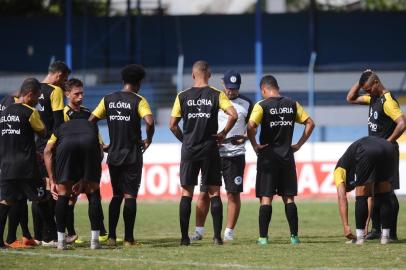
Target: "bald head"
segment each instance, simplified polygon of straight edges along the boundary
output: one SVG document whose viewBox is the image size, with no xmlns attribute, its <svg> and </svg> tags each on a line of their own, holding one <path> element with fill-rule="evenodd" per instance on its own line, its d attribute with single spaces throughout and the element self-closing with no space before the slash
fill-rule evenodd
<svg viewBox="0 0 406 270">
<path fill-rule="evenodd" d="M 208 63 L 207 62 L 203 60 L 199 60 L 194 63 L 192 69 L 192 73 L 195 80 L 198 79 L 208 80 L 210 78 L 211 74 L 210 68 Z"/>
</svg>

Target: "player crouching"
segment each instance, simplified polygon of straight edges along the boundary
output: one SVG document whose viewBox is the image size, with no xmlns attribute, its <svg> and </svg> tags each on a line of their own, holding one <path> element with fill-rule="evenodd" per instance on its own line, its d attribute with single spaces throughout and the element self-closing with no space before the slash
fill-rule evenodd
<svg viewBox="0 0 406 270">
<path fill-rule="evenodd" d="M 66 249 L 65 230 L 69 199 L 72 194 L 86 193 L 89 203 L 89 217 L 91 225 L 91 236 L 90 249 L 97 249 L 101 248 L 99 241 L 100 227 L 102 216 L 102 210 L 99 190 L 99 186 L 101 174 L 101 151 L 99 146 L 97 126 L 85 119 L 75 119 L 75 120 L 63 123 L 51 137 L 46 146 L 44 153 L 45 162 L 48 174 L 52 184 L 52 193 L 57 199 L 55 208 L 58 237 L 58 249 Z M 55 158 L 52 157 L 55 152 Z"/>
<path fill-rule="evenodd" d="M 367 198 L 375 193 L 375 204 L 378 204 L 380 208 L 380 215 L 382 226 L 381 244 L 387 244 L 389 241 L 390 224 L 394 213 L 390 203 L 391 181 L 393 175 L 393 171 L 395 151 L 394 145 L 384 139 L 376 137 L 364 137 L 351 144 L 343 155 L 339 160 L 334 171 L 334 178 L 337 189 L 339 211 L 343 226 L 345 236 L 353 243 L 360 244 L 364 244 L 364 238 L 366 222 L 368 217 L 368 207 Z M 348 221 L 348 203 L 346 193 L 355 188 L 356 197 L 355 206 L 356 230 L 356 238 L 352 233 Z"/>
</svg>

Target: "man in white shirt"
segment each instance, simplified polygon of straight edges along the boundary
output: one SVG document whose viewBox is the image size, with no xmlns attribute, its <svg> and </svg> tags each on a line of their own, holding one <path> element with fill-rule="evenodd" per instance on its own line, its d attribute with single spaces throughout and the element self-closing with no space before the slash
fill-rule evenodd
<svg viewBox="0 0 406 270">
<path fill-rule="evenodd" d="M 247 124 L 253 106 L 251 101 L 247 98 L 239 94 L 239 90 L 241 82 L 241 77 L 239 73 L 231 70 L 224 74 L 223 83 L 224 92 L 232 103 L 238 114 L 238 119 L 234 126 L 227 135 L 219 149 L 220 153 L 222 174 L 224 181 L 228 199 L 227 216 L 227 223 L 224 235 L 224 241 L 229 241 L 233 240 L 234 234 L 234 229 L 237 222 L 241 206 L 240 194 L 243 190 L 243 180 L 245 165 L 245 147 Z M 201 185 L 199 197 L 196 207 L 196 224 L 195 233 L 190 240 L 194 241 L 201 240 L 204 233 L 204 224 L 209 210 L 210 200 L 208 193 L 208 186 Z M 227 123 L 228 117 L 224 112 L 219 111 L 218 118 L 218 127 L 221 131 Z"/>
</svg>

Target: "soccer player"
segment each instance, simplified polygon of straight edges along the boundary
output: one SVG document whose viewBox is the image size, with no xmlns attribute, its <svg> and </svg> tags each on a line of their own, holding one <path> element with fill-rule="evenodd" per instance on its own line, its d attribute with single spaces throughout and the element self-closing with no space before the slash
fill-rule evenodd
<svg viewBox="0 0 406 270">
<path fill-rule="evenodd" d="M 47 132 L 37 110 L 33 108 L 37 103 L 40 93 L 40 85 L 39 81 L 33 78 L 28 78 L 23 83 L 21 87 L 18 102 L 10 105 L 1 112 L 0 119 L 0 130 L 1 134 L 0 139 L 0 247 L 4 247 L 3 237 L 4 229 L 10 205 L 23 196 L 33 201 L 41 201 L 44 196 L 44 182 L 40 180 L 35 148 L 34 135 L 35 133 L 40 136 L 46 136 Z M 49 224 L 52 216 L 48 214 L 47 204 L 42 202 L 38 204 L 38 210 L 46 229 L 49 229 Z M 26 245 L 19 243 L 6 241 L 5 244 L 13 248 L 23 247 Z M 16 240 L 17 221 L 14 225 L 11 237 Z"/>
<path fill-rule="evenodd" d="M 121 204 L 124 196 L 125 199 L 123 214 L 125 228 L 124 245 L 129 246 L 136 244 L 133 233 L 137 209 L 137 197 L 141 180 L 141 176 L 143 164 L 143 152 L 148 148 L 152 141 L 154 132 L 154 119 L 149 105 L 146 99 L 138 94 L 141 86 L 141 83 L 145 76 L 145 71 L 143 67 L 139 65 L 134 64 L 124 67 L 121 73 L 122 79 L 124 86 L 123 90 L 107 95 L 102 99 L 97 107 L 92 113 L 90 121 L 96 122 L 101 119 L 107 118 L 109 131 L 110 143 L 108 150 L 107 162 L 109 169 L 113 193 L 113 197 L 109 206 L 109 236 L 108 245 L 116 246 L 116 229 L 119 218 Z M 146 125 L 146 132 L 147 138 L 142 141 L 141 128 L 141 118 Z"/>
<path fill-rule="evenodd" d="M 397 153 L 395 160 L 395 168 L 394 178 L 392 184 L 393 190 L 399 189 L 399 147 L 396 141 L 406 129 L 406 120 L 404 115 L 401 111 L 398 103 L 391 93 L 384 86 L 376 73 L 370 70 L 366 70 L 362 74 L 358 82 L 355 83 L 349 91 L 347 97 L 347 102 L 352 104 L 369 105 L 368 131 L 369 136 L 373 136 L 383 138 L 395 145 Z M 366 239 L 376 239 L 380 237 L 381 225 L 379 218 L 379 210 L 375 204 L 372 213 L 372 222 L 373 229 Z M 391 224 L 391 240 L 397 240 L 397 218 L 399 210 L 399 203 L 394 191 L 391 195 L 391 200 L 394 211 L 394 218 Z M 360 95 L 361 88 L 365 90 L 366 94 Z"/>
<path fill-rule="evenodd" d="M 68 99 L 68 103 L 64 109 L 64 122 L 76 119 L 89 119 L 91 112 L 88 108 L 82 106 L 84 95 L 83 82 L 75 78 L 72 78 L 67 81 L 65 85 L 65 95 Z M 82 239 L 79 239 L 74 227 L 74 207 L 78 196 L 71 196 L 69 202 L 66 219 L 66 227 L 67 231 L 66 242 L 68 244 L 75 242 L 76 243 L 83 243 Z M 100 234 L 99 241 L 103 242 L 107 241 L 108 236 L 103 222 L 104 218 L 103 212 L 101 212 L 101 216 L 102 220 L 100 226 Z M 99 142 L 102 148 L 103 142 L 99 135 Z M 100 193 L 100 188 L 96 190 Z"/>
<path fill-rule="evenodd" d="M 101 173 L 101 157 L 102 153 L 99 145 L 97 125 L 88 121 L 87 119 L 76 119 L 64 123 L 60 125 L 51 137 L 46 146 L 44 153 L 44 159 L 51 185 L 51 191 L 57 195 L 57 199 L 55 209 L 58 241 L 57 248 L 62 250 L 66 249 L 65 232 L 69 201 L 72 194 L 86 193 L 89 203 L 89 210 L 88 212 L 91 225 L 91 234 L 90 249 L 101 249 L 99 238 L 102 210 L 99 188 Z"/>
<path fill-rule="evenodd" d="M 37 107 L 41 117 L 49 133 L 45 138 L 37 138 L 36 143 L 37 151 L 41 158 L 39 163 L 41 176 L 47 180 L 47 186 L 46 195 L 48 199 L 50 211 L 54 211 L 55 207 L 55 201 L 52 197 L 50 191 L 50 185 L 45 166 L 42 158 L 45 146 L 52 132 L 64 122 L 63 115 L 64 104 L 63 97 L 63 91 L 62 89 L 71 71 L 65 63 L 61 61 L 55 61 L 49 66 L 47 75 L 41 83 L 41 95 L 40 95 Z M 43 228 L 41 220 L 38 215 L 37 210 L 37 204 L 33 202 L 32 209 L 35 240 L 44 240 L 41 242 L 43 246 L 48 246 L 55 247 L 56 245 L 55 239 L 57 238 L 56 233 L 56 226 L 54 221 L 51 227 L 51 231 L 47 232 L 43 235 Z"/>
<path fill-rule="evenodd" d="M 21 227 L 23 236 L 20 242 L 21 246 L 35 246 L 37 245 L 32 236 L 29 230 L 28 225 L 28 210 L 27 199 L 25 196 L 21 196 L 15 203 L 11 205 L 8 215 L 8 230 L 7 243 L 13 243 L 16 241 L 15 236 L 15 228 L 19 222 Z M 15 92 L 8 95 L 3 98 L 0 102 L 0 113 L 12 104 L 16 103 L 19 99 L 18 96 L 18 92 Z"/>
<path fill-rule="evenodd" d="M 209 86 L 208 82 L 211 75 L 208 63 L 205 61 L 198 61 L 193 64 L 192 75 L 195 84 L 190 88 L 178 94 L 175 100 L 173 107 L 169 126 L 171 131 L 182 144 L 180 170 L 180 179 L 182 190 L 182 196 L 179 207 L 180 227 L 182 236 L 180 245 L 190 245 L 190 239 L 188 233 L 189 224 L 194 187 L 197 185 L 199 171 L 202 175 L 201 181 L 202 185 L 208 186 L 214 230 L 214 244 L 219 245 L 224 244 L 221 237 L 222 223 L 222 202 L 220 197 L 221 175 L 220 157 L 217 143 L 221 143 L 225 137 L 234 125 L 237 119 L 237 114 L 233 106 L 225 94 L 221 91 Z M 229 116 L 224 128 L 218 133 L 218 117 L 219 109 L 222 110 Z M 181 130 L 179 126 L 179 120 L 183 120 L 183 129 Z"/>
<path fill-rule="evenodd" d="M 304 110 L 299 103 L 281 95 L 277 81 L 273 75 L 265 75 L 260 82 L 260 87 L 262 95 L 264 99 L 255 104 L 249 120 L 247 133 L 253 148 L 258 156 L 257 165 L 256 188 L 256 196 L 260 199 L 259 220 L 259 228 L 260 236 L 257 242 L 260 245 L 268 245 L 268 228 L 271 220 L 272 212 L 272 201 L 275 194 L 281 196 L 285 205 L 285 212 L 289 225 L 291 237 L 290 238 L 292 244 L 299 244 L 298 231 L 298 219 L 297 208 L 293 198 L 297 195 L 297 179 L 294 155 L 309 138 L 315 126 L 313 121 Z M 297 143 L 292 145 L 292 139 L 295 122 L 306 125 L 301 137 Z M 260 144 L 258 144 L 255 137 L 258 125 L 262 127 L 259 135 Z"/>
<path fill-rule="evenodd" d="M 221 144 L 219 149 L 221 160 L 221 170 L 224 181 L 228 199 L 227 212 L 227 224 L 224 233 L 224 241 L 229 241 L 233 240 L 234 234 L 234 229 L 236 225 L 240 211 L 241 205 L 240 194 L 243 190 L 243 180 L 245 165 L 245 143 L 247 124 L 252 108 L 252 102 L 247 98 L 239 94 L 239 90 L 241 82 L 241 74 L 231 70 L 225 73 L 222 82 L 224 89 L 223 91 L 230 100 L 237 112 L 238 118 L 234 126 L 227 135 L 225 141 Z M 209 210 L 210 200 L 208 193 L 208 185 L 200 185 L 200 192 L 196 208 L 196 224 L 195 233 L 191 239 L 192 241 L 201 240 L 204 233 L 204 224 Z M 221 109 L 218 116 L 219 132 L 226 126 L 229 117 Z"/>
<path fill-rule="evenodd" d="M 343 155 L 339 160 L 334 171 L 334 178 L 337 189 L 340 216 L 342 221 L 344 233 L 347 238 L 351 240 L 355 240 L 350 228 L 348 220 L 348 205 L 346 193 L 355 188 L 356 197 L 355 206 L 356 232 L 356 241 L 352 241 L 353 243 L 364 244 L 364 234 L 365 226 L 368 216 L 368 206 L 366 198 L 375 194 L 375 203 L 378 207 L 382 228 L 381 244 L 387 244 L 389 241 L 389 237 L 391 222 L 393 218 L 393 208 L 390 201 L 390 196 L 392 189 L 390 180 L 394 173 L 394 159 L 396 154 L 396 146 L 382 138 L 369 136 L 362 138 L 351 144 Z"/>
</svg>

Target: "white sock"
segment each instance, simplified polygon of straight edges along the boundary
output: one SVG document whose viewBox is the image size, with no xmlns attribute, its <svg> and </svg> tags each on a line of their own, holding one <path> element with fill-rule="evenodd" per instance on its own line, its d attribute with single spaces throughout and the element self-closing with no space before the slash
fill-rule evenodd
<svg viewBox="0 0 406 270">
<path fill-rule="evenodd" d="M 382 229 L 382 235 L 380 235 L 384 238 L 389 238 L 390 230 L 391 229 Z"/>
<path fill-rule="evenodd" d="M 203 236 L 204 232 L 204 227 L 200 227 L 196 226 L 195 228 L 195 232 L 202 236 Z"/>
<path fill-rule="evenodd" d="M 234 229 L 226 228 L 224 234 L 225 235 L 232 235 L 233 237 L 234 233 Z"/>
<path fill-rule="evenodd" d="M 356 229 L 356 235 L 357 239 L 363 239 L 364 237 L 364 229 Z"/>
<path fill-rule="evenodd" d="M 61 243 L 65 240 L 65 233 L 63 232 L 57 232 L 58 242 L 62 242 Z"/>
<path fill-rule="evenodd" d="M 93 231 L 92 229 L 91 234 L 91 240 L 93 241 L 97 240 L 98 241 L 100 233 L 100 232 L 99 230 L 95 230 Z"/>
</svg>

